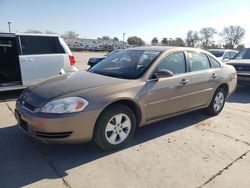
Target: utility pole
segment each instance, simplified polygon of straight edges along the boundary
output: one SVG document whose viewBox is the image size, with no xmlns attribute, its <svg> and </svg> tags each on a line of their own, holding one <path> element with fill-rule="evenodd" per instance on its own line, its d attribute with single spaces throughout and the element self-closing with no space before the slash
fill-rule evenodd
<svg viewBox="0 0 250 188">
<path fill-rule="evenodd" d="M 123 33 L 123 48 L 124 50 L 124 46 L 125 42 L 124 44 L 125 33 Z"/>
<path fill-rule="evenodd" d="M 11 22 L 8 22 L 9 32 L 10 34 L 11 32 Z"/>
</svg>

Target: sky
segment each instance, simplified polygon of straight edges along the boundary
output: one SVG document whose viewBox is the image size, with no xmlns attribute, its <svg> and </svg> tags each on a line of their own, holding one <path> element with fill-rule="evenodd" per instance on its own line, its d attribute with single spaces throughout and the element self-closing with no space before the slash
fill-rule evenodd
<svg viewBox="0 0 250 188">
<path fill-rule="evenodd" d="M 70 0 L 0 0 L 0 32 L 8 32 L 8 22 L 11 21 L 11 28 L 13 32 L 23 32 L 29 29 L 45 31 L 52 31 L 61 34 L 67 31 L 75 31 L 82 38 L 95 38 L 103 36 L 118 37 L 121 41 L 124 32 L 125 34 L 125 40 L 130 36 L 139 36 L 149 44 L 154 36 L 160 40 L 164 37 L 169 38 L 173 38 L 180 37 L 185 39 L 188 30 L 198 31 L 203 27 L 214 27 L 218 32 L 222 32 L 223 28 L 230 25 L 239 25 L 246 30 L 246 34 L 242 42 L 248 47 L 250 47 L 250 26 L 249 22 L 250 16 L 250 0 L 174 0 L 170 1 L 166 0 Z"/>
</svg>

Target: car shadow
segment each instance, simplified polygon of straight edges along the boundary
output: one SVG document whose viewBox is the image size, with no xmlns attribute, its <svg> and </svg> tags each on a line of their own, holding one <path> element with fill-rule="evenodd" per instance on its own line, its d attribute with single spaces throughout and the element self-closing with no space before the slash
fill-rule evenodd
<svg viewBox="0 0 250 188">
<path fill-rule="evenodd" d="M 2 170 L 0 172 L 0 187 L 20 187 L 28 185 L 44 179 L 55 179 L 67 176 L 66 171 L 113 154 L 141 144 L 176 131 L 195 125 L 197 123 L 209 118 L 209 116 L 205 115 L 202 112 L 198 111 L 161 121 L 144 127 L 138 128 L 134 136 L 134 139 L 125 147 L 121 149 L 113 151 L 104 151 L 96 147 L 93 142 L 83 144 L 63 145 L 47 145 L 31 139 L 16 126 L 9 126 L 0 129 L 0 147 L 1 151 L 0 156 L 0 166 Z M 56 172 L 52 170 L 56 168 Z"/>
<path fill-rule="evenodd" d="M 250 85 L 238 85 L 237 89 L 236 90 L 227 100 L 227 102 L 232 103 L 250 103 Z"/>
</svg>

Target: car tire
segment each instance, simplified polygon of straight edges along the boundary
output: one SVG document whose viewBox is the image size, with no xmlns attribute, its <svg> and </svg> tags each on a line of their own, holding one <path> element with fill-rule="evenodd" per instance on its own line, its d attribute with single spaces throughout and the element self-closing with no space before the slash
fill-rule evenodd
<svg viewBox="0 0 250 188">
<path fill-rule="evenodd" d="M 209 106 L 208 107 L 207 109 L 206 107 L 206 112 L 210 115 L 216 116 L 217 115 L 221 112 L 224 106 L 226 97 L 225 92 L 226 91 L 222 88 L 218 88 L 215 92 L 213 96 L 212 100 Z"/>
<path fill-rule="evenodd" d="M 122 147 L 128 143 L 132 138 L 134 134 L 136 126 L 136 119 L 134 114 L 132 110 L 128 107 L 124 105 L 116 105 L 110 107 L 101 114 L 97 121 L 94 132 L 93 139 L 97 146 L 104 150 L 109 150 L 116 149 Z"/>
</svg>

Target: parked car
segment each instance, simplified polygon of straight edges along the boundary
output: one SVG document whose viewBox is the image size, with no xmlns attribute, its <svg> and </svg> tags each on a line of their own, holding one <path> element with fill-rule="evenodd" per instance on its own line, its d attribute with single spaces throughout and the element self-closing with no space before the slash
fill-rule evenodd
<svg viewBox="0 0 250 188">
<path fill-rule="evenodd" d="M 208 51 L 218 58 L 220 60 L 224 62 L 225 63 L 226 63 L 236 55 L 239 52 L 234 50 L 220 49 L 209 49 Z"/>
<path fill-rule="evenodd" d="M 47 79 L 52 76 L 67 73 L 65 72 L 77 71 L 77 68 L 75 66 L 75 60 L 70 50 L 64 41 L 56 35 L 34 34 L 12 34 L 0 33 L 0 91 L 12 90 L 17 89 L 21 89 L 29 86 L 37 82 L 42 80 Z"/>
<path fill-rule="evenodd" d="M 114 54 L 118 52 L 120 50 L 116 50 L 112 51 L 106 54 L 105 56 L 101 57 L 93 57 L 89 58 L 88 63 L 88 64 L 90 67 L 91 68 L 92 67 L 101 61 Z"/>
<path fill-rule="evenodd" d="M 215 57 L 206 51 L 192 48 L 164 47 L 139 47 L 141 48 L 126 49 L 106 58 L 87 72 L 82 72 L 65 74 L 43 82 L 24 91 L 17 101 L 15 114 L 17 119 L 18 125 L 31 136 L 44 142 L 64 143 L 83 142 L 89 141 L 93 139 L 96 144 L 103 149 L 112 149 L 120 147 L 126 144 L 132 138 L 136 128 L 154 122 L 170 117 L 200 109 L 206 109 L 206 112 L 212 115 L 216 115 L 220 113 L 223 108 L 226 98 L 235 90 L 237 81 L 234 67 L 217 61 Z"/>
<path fill-rule="evenodd" d="M 237 71 L 237 73 L 238 83 L 243 84 L 250 84 L 250 48 L 246 49 L 244 49 L 240 51 L 240 52 L 236 54 L 232 60 L 230 60 L 228 64 L 234 66 Z"/>
</svg>

